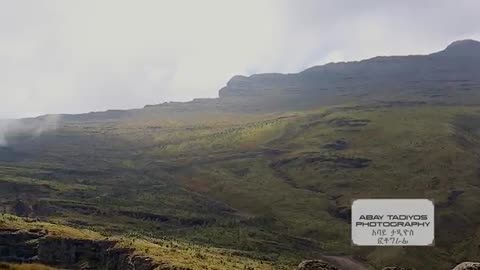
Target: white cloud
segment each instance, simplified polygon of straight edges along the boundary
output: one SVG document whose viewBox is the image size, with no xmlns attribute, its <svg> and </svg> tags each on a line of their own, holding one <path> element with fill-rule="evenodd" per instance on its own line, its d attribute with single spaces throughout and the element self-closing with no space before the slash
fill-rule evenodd
<svg viewBox="0 0 480 270">
<path fill-rule="evenodd" d="M 191 1 L 143 0 L 104 0 L 100 1 L 26 0 L 11 1 L 0 0 L 0 118 L 38 115 L 46 113 L 77 113 L 98 110 L 139 107 L 171 100 L 188 100 L 198 97 L 216 97 L 218 91 L 232 75 L 265 72 L 296 72 L 313 65 L 331 61 L 356 60 L 381 54 L 425 53 L 441 49 L 453 40 L 461 38 L 480 38 L 480 20 L 476 13 L 480 6 L 477 1 L 405 1 L 397 2 L 369 0 L 365 1 L 261 0 L 236 1 L 220 0 Z"/>
</svg>

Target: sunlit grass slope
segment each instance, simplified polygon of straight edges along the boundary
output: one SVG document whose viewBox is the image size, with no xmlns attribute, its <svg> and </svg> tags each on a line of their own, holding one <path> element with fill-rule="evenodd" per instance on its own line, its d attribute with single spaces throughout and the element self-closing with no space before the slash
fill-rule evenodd
<svg viewBox="0 0 480 270">
<path fill-rule="evenodd" d="M 128 235 L 134 237 L 159 239 L 232 250 L 254 260 L 269 261 L 266 265 L 287 263 L 292 265 L 305 258 L 314 258 L 322 254 L 355 254 L 366 263 L 376 266 L 393 265 L 416 267 L 427 265 L 433 269 L 449 267 L 460 261 L 480 259 L 476 246 L 480 220 L 479 182 L 480 110 L 476 107 L 425 106 L 414 104 L 387 104 L 338 106 L 309 111 L 259 115 L 196 116 L 195 120 L 132 119 L 126 122 L 98 123 L 67 123 L 58 130 L 38 137 L 12 143 L 11 148 L 19 160 L 2 162 L 0 169 L 0 194 L 8 207 L 19 197 L 35 207 L 32 215 L 43 216 L 54 223 L 97 231 L 103 235 Z M 437 207 L 437 221 L 436 246 L 427 248 L 357 248 L 350 245 L 349 205 L 353 199 L 370 197 L 427 198 L 434 200 Z"/>
<path fill-rule="evenodd" d="M 171 266 L 184 267 L 195 270 L 199 269 L 245 269 L 249 267 L 257 269 L 283 269 L 283 266 L 277 264 L 276 266 L 267 261 L 256 260 L 234 254 L 232 250 L 221 249 L 189 244 L 178 241 L 168 241 L 159 239 L 140 237 L 111 236 L 107 237 L 92 231 L 83 229 L 78 229 L 62 225 L 45 222 L 41 222 L 25 219 L 10 215 L 0 215 L 0 229 L 42 230 L 47 231 L 49 235 L 63 238 L 97 240 L 109 240 L 118 242 L 116 247 L 134 248 L 135 252 L 141 255 L 149 256 L 160 263 L 166 263 Z M 11 268 L 4 269 L 50 269 L 49 267 L 32 264 L 25 265 L 7 265 Z"/>
</svg>

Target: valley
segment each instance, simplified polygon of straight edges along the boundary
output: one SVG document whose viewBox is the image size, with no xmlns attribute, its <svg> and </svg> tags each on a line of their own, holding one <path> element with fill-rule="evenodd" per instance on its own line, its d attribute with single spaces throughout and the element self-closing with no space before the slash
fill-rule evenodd
<svg viewBox="0 0 480 270">
<path fill-rule="evenodd" d="M 410 106 L 333 106 L 317 110 L 276 114 L 238 116 L 227 121 L 208 117 L 204 123 L 139 121 L 108 123 L 66 123 L 57 130 L 34 137 L 14 140 L 0 151 L 9 153 L 9 159 L 2 160 L 0 182 L 3 209 L 7 212 L 78 228 L 94 230 L 105 236 L 122 235 L 180 241 L 206 246 L 236 250 L 250 258 L 280 265 L 295 265 L 304 258 L 313 258 L 325 255 L 355 254 L 364 264 L 379 267 L 386 264 L 414 266 L 428 254 L 429 264 L 438 269 L 450 266 L 471 256 L 468 251 L 475 243 L 478 230 L 476 217 L 478 186 L 478 135 L 476 131 L 480 122 L 480 110 L 475 107 L 414 105 Z M 372 248 L 351 247 L 349 239 L 349 202 L 356 198 L 386 197 L 430 198 L 436 201 L 438 212 L 436 245 L 434 249 Z"/>
</svg>

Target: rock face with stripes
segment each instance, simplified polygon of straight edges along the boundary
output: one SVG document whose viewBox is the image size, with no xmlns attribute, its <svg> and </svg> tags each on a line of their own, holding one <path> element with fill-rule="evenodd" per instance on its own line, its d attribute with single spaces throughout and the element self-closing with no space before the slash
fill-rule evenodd
<svg viewBox="0 0 480 270">
<path fill-rule="evenodd" d="M 480 270 L 480 263 L 476 262 L 463 262 L 454 268 L 453 270 Z"/>
<path fill-rule="evenodd" d="M 0 261 L 20 263 L 37 263 L 70 269 L 91 269 L 126 270 L 151 270 L 159 268 L 171 270 L 186 269 L 168 265 L 161 265 L 148 257 L 135 254 L 133 249 L 116 247 L 116 242 L 107 240 L 95 240 L 64 238 L 50 235 L 47 230 L 21 230 L 0 228 Z"/>
</svg>

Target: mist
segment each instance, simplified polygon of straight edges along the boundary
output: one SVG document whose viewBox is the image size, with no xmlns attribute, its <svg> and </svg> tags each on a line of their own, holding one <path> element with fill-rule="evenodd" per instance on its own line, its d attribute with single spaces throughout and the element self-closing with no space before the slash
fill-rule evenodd
<svg viewBox="0 0 480 270">
<path fill-rule="evenodd" d="M 17 136 L 28 137 L 35 137 L 40 135 L 45 132 L 52 131 L 58 128 L 59 123 L 61 118 L 59 115 L 47 115 L 40 117 L 36 118 L 32 118 L 11 120 L 0 120 L 0 147 L 8 146 L 9 142 L 9 139 Z"/>
</svg>

